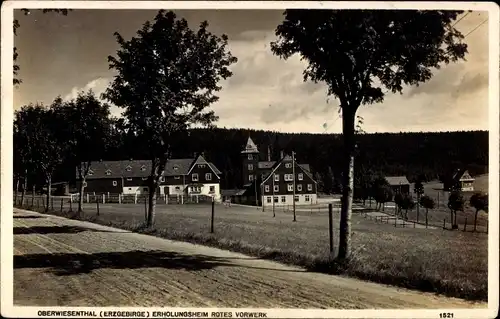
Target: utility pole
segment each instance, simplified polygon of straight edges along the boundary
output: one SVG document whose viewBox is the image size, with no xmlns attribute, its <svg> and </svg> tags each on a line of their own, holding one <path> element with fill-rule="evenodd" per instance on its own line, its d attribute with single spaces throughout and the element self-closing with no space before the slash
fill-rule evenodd
<svg viewBox="0 0 500 319">
<path fill-rule="evenodd" d="M 272 205 L 273 217 L 275 217 L 275 192 L 274 187 L 275 179 L 274 174 L 275 176 L 274 172 L 271 177 L 272 179 Z"/>
<path fill-rule="evenodd" d="M 296 219 L 296 213 L 295 196 L 295 189 L 296 185 L 295 180 L 295 153 L 296 152 L 292 151 L 292 165 L 293 183 L 293 214 L 294 218 L 293 220 L 295 223 Z"/>
</svg>

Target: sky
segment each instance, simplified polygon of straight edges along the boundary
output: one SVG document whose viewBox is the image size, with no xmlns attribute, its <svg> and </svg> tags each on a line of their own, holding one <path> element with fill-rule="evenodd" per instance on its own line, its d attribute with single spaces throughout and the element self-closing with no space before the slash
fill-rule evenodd
<svg viewBox="0 0 500 319">
<path fill-rule="evenodd" d="M 217 126 L 273 130 L 285 132 L 336 133 L 341 132 L 337 101 L 332 97 L 327 97 L 325 84 L 304 83 L 302 73 L 306 65 L 297 55 L 284 62 L 270 52 L 270 42 L 276 39 L 274 30 L 283 20 L 282 10 L 174 10 L 177 15 L 186 19 L 191 27 L 196 28 L 203 19 L 209 21 L 209 31 L 218 34 L 227 34 L 229 38 L 229 49 L 239 61 L 231 67 L 234 76 L 222 83 L 223 89 L 219 94 L 220 100 L 211 106 L 219 117 Z M 67 16 L 36 11 L 26 16 L 16 9 L 14 17 L 21 23 L 14 43 L 19 52 L 18 64 L 21 68 L 19 75 L 23 82 L 14 92 L 14 109 L 19 109 L 23 105 L 39 102 L 49 104 L 59 95 L 66 99 L 72 99 L 79 91 L 91 89 L 99 95 L 107 88 L 115 73 L 108 68 L 107 56 L 116 54 L 118 47 L 113 33 L 118 32 L 126 39 L 130 39 L 146 20 L 153 20 L 157 10 L 84 10 L 78 9 L 70 12 Z M 465 35 L 472 31 L 464 40 L 468 45 L 468 54 L 465 61 L 449 65 L 434 71 L 433 79 L 417 87 L 405 87 L 402 94 L 388 94 L 382 103 L 360 107 L 358 113 L 363 119 L 363 130 L 368 133 L 385 132 L 479 130 L 488 130 L 488 22 L 481 25 L 488 17 L 486 12 L 471 12 L 456 24 L 456 28 Z M 112 111 L 114 115 L 119 115 L 121 111 L 113 106 Z"/>
</svg>

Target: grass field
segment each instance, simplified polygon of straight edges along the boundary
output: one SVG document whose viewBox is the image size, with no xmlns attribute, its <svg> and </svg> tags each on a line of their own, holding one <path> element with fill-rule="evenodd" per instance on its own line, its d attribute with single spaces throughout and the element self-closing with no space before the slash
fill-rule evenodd
<svg viewBox="0 0 500 319">
<path fill-rule="evenodd" d="M 272 217 L 272 212 L 248 207 L 234 206 L 226 208 L 222 205 L 215 205 L 214 235 L 210 233 L 211 206 L 203 204 L 179 205 L 158 205 L 155 225 L 154 229 L 145 229 L 142 225 L 144 218 L 144 205 L 124 204 L 106 204 L 100 206 L 100 215 L 96 216 L 96 204 L 85 204 L 85 213 L 82 218 L 98 223 L 151 234 L 171 239 L 191 242 L 218 247 L 264 258 L 302 266 L 311 270 L 353 276 L 364 279 L 426 291 L 432 291 L 461 298 L 487 300 L 487 235 L 483 233 L 405 228 L 396 228 L 391 224 L 381 224 L 364 218 L 355 211 L 352 217 L 353 258 L 348 265 L 331 262 L 329 255 L 328 215 L 325 210 L 297 211 L 297 222 L 292 221 L 292 212 L 276 211 L 276 217 Z M 337 208 L 334 212 L 334 242 L 337 247 L 338 237 L 339 212 Z M 67 215 L 56 210 L 55 214 Z"/>
</svg>

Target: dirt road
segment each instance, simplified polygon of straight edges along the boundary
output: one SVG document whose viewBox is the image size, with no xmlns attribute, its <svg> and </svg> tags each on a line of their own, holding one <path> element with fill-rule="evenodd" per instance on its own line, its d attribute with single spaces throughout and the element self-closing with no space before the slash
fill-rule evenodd
<svg viewBox="0 0 500 319">
<path fill-rule="evenodd" d="M 301 269 L 217 249 L 137 234 L 103 226 L 15 209 L 14 224 L 14 304 L 36 306 L 158 306 L 293 308 L 326 308 L 349 309 L 384 308 L 456 308 L 487 307 L 486 303 L 470 303 L 462 300 L 427 294 L 335 276 L 307 272 Z"/>
</svg>

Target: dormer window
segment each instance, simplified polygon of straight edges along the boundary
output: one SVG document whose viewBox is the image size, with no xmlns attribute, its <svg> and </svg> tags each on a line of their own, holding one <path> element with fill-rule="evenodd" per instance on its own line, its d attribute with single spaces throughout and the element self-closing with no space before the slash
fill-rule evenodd
<svg viewBox="0 0 500 319">
<path fill-rule="evenodd" d="M 130 172 L 132 169 L 132 168 L 129 164 L 126 168 L 126 171 Z"/>
<path fill-rule="evenodd" d="M 286 163 L 285 166 L 287 168 L 291 168 L 292 166 L 292 164 L 290 163 Z"/>
<path fill-rule="evenodd" d="M 111 170 L 107 169 L 109 170 L 106 170 L 105 174 L 108 176 L 111 175 Z"/>
<path fill-rule="evenodd" d="M 146 169 L 146 168 L 143 164 L 140 169 L 141 171 L 145 171 Z"/>
<path fill-rule="evenodd" d="M 205 164 L 199 164 L 198 167 L 201 168 L 205 168 Z"/>
<path fill-rule="evenodd" d="M 248 160 L 253 160 L 253 155 L 252 154 L 248 154 Z"/>
<path fill-rule="evenodd" d="M 179 169 L 179 166 L 173 166 L 173 170 L 176 171 Z"/>
</svg>

